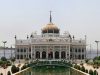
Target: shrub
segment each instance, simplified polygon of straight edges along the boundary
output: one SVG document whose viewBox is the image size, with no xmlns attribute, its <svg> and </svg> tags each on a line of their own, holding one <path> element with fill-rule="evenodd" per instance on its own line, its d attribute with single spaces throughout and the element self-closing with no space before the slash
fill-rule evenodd
<svg viewBox="0 0 100 75">
<path fill-rule="evenodd" d="M 11 72 L 9 71 L 8 70 L 7 75 L 11 75 Z"/>
<path fill-rule="evenodd" d="M 2 62 L 3 61 L 7 61 L 6 57 L 1 57 Z"/>
<path fill-rule="evenodd" d="M 14 64 L 11 68 L 11 72 L 14 73 L 16 73 L 16 66 Z"/>
<path fill-rule="evenodd" d="M 88 70 L 86 68 L 85 72 L 88 73 Z"/>
<path fill-rule="evenodd" d="M 3 63 L 3 61 L 0 61 L 0 65 L 4 64 Z"/>
<path fill-rule="evenodd" d="M 75 64 L 74 67 L 75 68 L 77 69 L 77 64 Z"/>
<path fill-rule="evenodd" d="M 77 69 L 80 70 L 80 66 L 78 65 L 77 64 Z"/>
<path fill-rule="evenodd" d="M 11 57 L 11 61 L 13 62 L 14 65 L 15 60 L 16 60 L 14 56 L 12 59 Z"/>
<path fill-rule="evenodd" d="M 81 71 L 85 72 L 85 67 L 83 65 L 81 68 Z"/>
<path fill-rule="evenodd" d="M 95 69 L 93 75 L 98 75 L 98 73 Z"/>
<path fill-rule="evenodd" d="M 90 69 L 89 72 L 90 75 L 93 75 L 93 70 Z"/>
<path fill-rule="evenodd" d="M 85 62 L 88 63 L 89 59 L 86 59 Z"/>
<path fill-rule="evenodd" d="M 11 66 L 11 62 L 9 61 L 7 61 L 7 66 Z"/>
<path fill-rule="evenodd" d="M 18 72 L 19 71 L 19 67 L 16 67 L 16 72 Z"/>
<path fill-rule="evenodd" d="M 16 67 L 14 64 L 11 68 L 11 72 L 14 73 L 18 72 L 19 71 L 19 67 Z"/>
<path fill-rule="evenodd" d="M 22 71 L 23 69 L 27 68 L 27 65 L 24 64 L 21 68 Z"/>
<path fill-rule="evenodd" d="M 3 75 L 3 73 L 0 73 L 0 75 Z"/>
</svg>

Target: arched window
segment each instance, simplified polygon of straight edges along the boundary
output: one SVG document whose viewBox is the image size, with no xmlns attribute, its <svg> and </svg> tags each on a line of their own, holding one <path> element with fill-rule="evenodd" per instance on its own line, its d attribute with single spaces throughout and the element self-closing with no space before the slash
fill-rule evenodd
<svg viewBox="0 0 100 75">
<path fill-rule="evenodd" d="M 31 54 L 29 54 L 29 59 L 31 59 Z"/>
<path fill-rule="evenodd" d="M 42 59 L 45 59 L 46 57 L 46 52 L 44 50 L 42 53 Z"/>
<path fill-rule="evenodd" d="M 55 53 L 55 59 L 59 59 L 59 52 L 57 50 Z"/>
<path fill-rule="evenodd" d="M 23 55 L 20 55 L 20 59 L 23 59 Z"/>
<path fill-rule="evenodd" d="M 82 52 L 84 52 L 84 48 L 83 47 Z"/>
<path fill-rule="evenodd" d="M 77 52 L 77 48 L 76 47 L 75 52 Z"/>
<path fill-rule="evenodd" d="M 78 59 L 81 59 L 81 55 L 78 55 Z"/>
<path fill-rule="evenodd" d="M 66 54 L 65 51 L 62 51 L 61 54 L 61 58 L 64 59 L 66 58 Z"/>
<path fill-rule="evenodd" d="M 19 52 L 19 49 L 17 49 L 17 52 Z"/>
<path fill-rule="evenodd" d="M 78 52 L 81 52 L 81 49 L 78 49 Z"/>
<path fill-rule="evenodd" d="M 23 49 L 21 49 L 21 52 L 23 52 Z"/>
<path fill-rule="evenodd" d="M 48 59 L 52 59 L 53 57 L 53 52 L 49 52 L 48 55 Z"/>
<path fill-rule="evenodd" d="M 17 55 L 17 59 L 19 59 L 19 55 Z"/>
<path fill-rule="evenodd" d="M 36 58 L 39 59 L 40 57 L 40 52 L 38 50 L 36 53 Z"/>
<path fill-rule="evenodd" d="M 26 52 L 26 48 L 24 48 L 24 52 Z"/>
<path fill-rule="evenodd" d="M 82 59 L 84 59 L 84 55 L 82 55 Z"/>
<path fill-rule="evenodd" d="M 70 48 L 70 52 L 72 52 L 72 48 Z"/>
</svg>

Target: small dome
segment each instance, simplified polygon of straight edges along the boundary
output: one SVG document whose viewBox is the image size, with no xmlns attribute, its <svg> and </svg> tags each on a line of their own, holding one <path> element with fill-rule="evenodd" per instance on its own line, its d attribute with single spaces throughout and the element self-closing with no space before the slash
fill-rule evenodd
<svg viewBox="0 0 100 75">
<path fill-rule="evenodd" d="M 58 27 L 54 24 L 52 23 L 47 24 L 44 28 L 43 26 L 42 33 L 59 33 L 59 31 Z"/>
</svg>

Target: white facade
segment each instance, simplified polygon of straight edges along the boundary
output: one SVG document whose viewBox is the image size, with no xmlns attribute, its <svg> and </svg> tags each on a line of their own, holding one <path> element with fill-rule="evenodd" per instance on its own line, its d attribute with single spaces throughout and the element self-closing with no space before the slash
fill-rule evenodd
<svg viewBox="0 0 100 75">
<path fill-rule="evenodd" d="M 58 27 L 52 23 L 51 13 L 50 16 L 50 23 L 45 26 L 42 30 L 41 35 L 37 35 L 36 33 L 32 34 L 29 38 L 28 36 L 26 40 L 20 39 L 15 38 L 15 45 L 16 49 L 15 51 L 15 55 L 17 59 L 23 59 L 27 58 L 32 59 L 45 59 L 43 60 L 47 59 L 46 60 L 48 59 L 53 60 L 58 59 L 62 60 L 63 59 L 69 60 L 74 59 L 85 59 L 86 57 L 86 42 L 85 38 L 84 40 L 75 40 L 74 37 L 70 37 L 72 36 L 68 33 L 66 33 L 62 35 L 60 35 L 60 31 Z"/>
</svg>

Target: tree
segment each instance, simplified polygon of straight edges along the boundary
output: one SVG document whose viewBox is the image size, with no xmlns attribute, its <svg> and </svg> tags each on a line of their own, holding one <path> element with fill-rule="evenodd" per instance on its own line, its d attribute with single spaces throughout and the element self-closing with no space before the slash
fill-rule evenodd
<svg viewBox="0 0 100 75">
<path fill-rule="evenodd" d="M 83 65 L 81 68 L 81 71 L 85 72 L 85 67 Z"/>
<path fill-rule="evenodd" d="M 93 75 L 98 75 L 98 73 L 95 69 Z"/>
<path fill-rule="evenodd" d="M 24 69 L 28 67 L 27 66 L 25 63 L 21 68 L 22 71 Z"/>
<path fill-rule="evenodd" d="M 86 59 L 85 62 L 88 63 L 89 59 Z"/>
<path fill-rule="evenodd" d="M 1 57 L 2 62 L 3 61 L 7 61 L 6 57 Z"/>
<path fill-rule="evenodd" d="M 86 68 L 85 72 L 88 73 L 88 70 Z"/>
<path fill-rule="evenodd" d="M 8 71 L 7 75 L 11 75 L 11 73 L 12 72 Z"/>
<path fill-rule="evenodd" d="M 93 75 L 93 70 L 90 69 L 89 72 L 90 75 Z"/>
<path fill-rule="evenodd" d="M 18 72 L 19 71 L 19 67 L 16 67 L 14 64 L 11 68 L 11 72 L 14 73 Z"/>
<path fill-rule="evenodd" d="M 0 75 L 3 75 L 3 73 L 0 73 Z"/>
<path fill-rule="evenodd" d="M 12 59 L 11 57 L 11 61 L 13 62 L 14 65 L 15 60 L 16 60 L 14 56 Z"/>
</svg>

